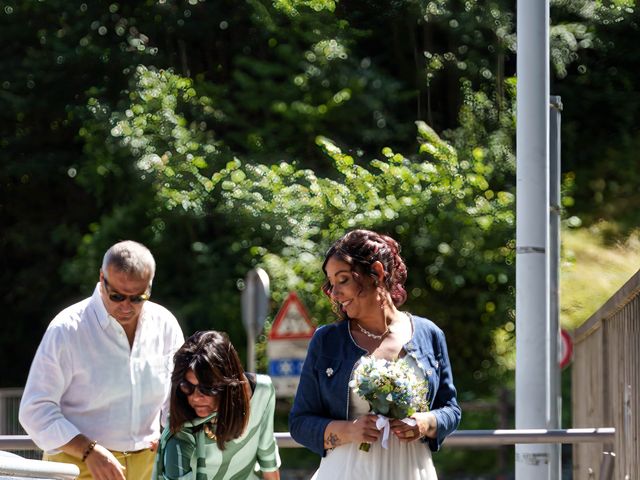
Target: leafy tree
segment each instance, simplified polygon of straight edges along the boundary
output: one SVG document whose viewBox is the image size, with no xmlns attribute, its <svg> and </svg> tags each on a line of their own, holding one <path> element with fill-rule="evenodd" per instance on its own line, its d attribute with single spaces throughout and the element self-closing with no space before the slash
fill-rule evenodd
<svg viewBox="0 0 640 480">
<path fill-rule="evenodd" d="M 590 23 L 585 29 L 588 35 L 583 41 L 592 47 L 567 69 L 567 76 L 555 82 L 554 89 L 561 95 L 564 106 L 562 118 L 563 126 L 562 159 L 568 182 L 573 185 L 571 196 L 565 204 L 570 214 L 580 216 L 588 226 L 603 219 L 611 221 L 607 238 L 614 241 L 637 227 L 638 223 L 638 186 L 640 182 L 635 155 L 640 138 L 638 128 L 638 105 L 640 101 L 635 72 L 632 66 L 636 64 L 637 53 L 633 46 L 638 34 L 638 12 L 633 2 L 614 2 L 612 14 Z"/>
<path fill-rule="evenodd" d="M 327 300 L 319 293 L 321 256 L 331 241 L 356 225 L 386 231 L 400 239 L 409 268 L 409 309 L 433 317 L 448 333 L 462 399 L 495 395 L 495 388 L 510 383 L 513 366 L 513 241 L 515 50 L 513 1 L 392 1 L 382 10 L 379 3 L 363 0 L 346 3 L 323 0 L 178 1 L 173 0 L 70 4 L 58 1 L 5 2 L 0 17 L 0 146 L 0 197 L 3 302 L 6 317 L 16 319 L 0 346 L 15 361 L 4 367 L 1 377 L 5 385 L 21 385 L 40 334 L 57 310 L 92 291 L 102 252 L 117 239 L 132 238 L 148 243 L 160 263 L 153 296 L 177 313 L 187 334 L 198 328 L 227 329 L 238 346 L 244 345 L 238 292 L 247 269 L 260 263 L 272 276 L 275 310 L 289 289 L 297 289 L 320 323 L 333 319 Z M 633 40 L 638 24 L 630 0 L 604 1 L 552 1 L 552 58 L 556 74 L 553 91 L 562 95 L 565 106 L 563 156 L 573 190 L 564 205 L 590 222 L 586 212 L 595 202 L 598 216 L 619 215 L 621 203 L 636 201 L 633 149 L 636 143 Z M 616 141 L 601 126 L 603 104 L 608 110 Z M 635 222 L 635 210 L 628 209 L 627 226 Z M 486 419 L 471 419 L 479 429 Z"/>
</svg>

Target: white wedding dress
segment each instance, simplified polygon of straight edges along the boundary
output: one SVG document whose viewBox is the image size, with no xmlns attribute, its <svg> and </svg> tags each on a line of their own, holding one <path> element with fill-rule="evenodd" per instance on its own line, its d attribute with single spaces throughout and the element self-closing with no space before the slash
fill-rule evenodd
<svg viewBox="0 0 640 480">
<path fill-rule="evenodd" d="M 339 446 L 327 452 L 326 456 L 322 458 L 319 468 L 315 473 L 311 480 L 391 480 L 395 479 L 410 480 L 437 480 L 437 476 L 429 447 L 418 440 L 406 443 L 400 441 L 393 432 L 389 432 L 388 449 L 383 448 L 381 438 L 370 446 L 369 452 L 365 452 L 359 449 L 359 443 L 350 443 Z M 350 390 L 350 399 L 349 418 L 353 420 L 369 412 L 369 403 Z M 407 355 L 406 359 L 415 371 L 418 378 L 425 378 L 412 357 Z"/>
</svg>

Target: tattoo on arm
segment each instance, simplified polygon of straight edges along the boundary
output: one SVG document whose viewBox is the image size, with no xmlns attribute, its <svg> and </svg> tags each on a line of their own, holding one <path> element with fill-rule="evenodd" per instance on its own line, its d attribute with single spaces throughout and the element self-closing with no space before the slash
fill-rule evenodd
<svg viewBox="0 0 640 480">
<path fill-rule="evenodd" d="M 328 448 L 334 448 L 340 444 L 340 440 L 338 436 L 334 433 L 329 433 L 326 439 L 325 440 L 325 446 Z"/>
</svg>

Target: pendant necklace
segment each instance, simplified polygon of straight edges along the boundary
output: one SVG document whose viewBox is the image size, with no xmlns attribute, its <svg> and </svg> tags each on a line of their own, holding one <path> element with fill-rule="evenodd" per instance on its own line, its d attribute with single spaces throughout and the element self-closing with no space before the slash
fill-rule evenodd
<svg viewBox="0 0 640 480">
<path fill-rule="evenodd" d="M 385 330 L 382 334 L 378 335 L 373 333 L 361 326 L 359 322 L 355 322 L 360 331 L 367 336 L 375 340 L 382 340 L 385 336 L 389 334 L 390 332 L 388 325 L 386 325 L 386 329 Z"/>
<path fill-rule="evenodd" d="M 215 431 L 217 423 L 217 415 L 210 420 L 210 421 L 203 424 L 203 429 L 206 436 L 213 441 L 217 441 L 217 437 Z"/>
</svg>

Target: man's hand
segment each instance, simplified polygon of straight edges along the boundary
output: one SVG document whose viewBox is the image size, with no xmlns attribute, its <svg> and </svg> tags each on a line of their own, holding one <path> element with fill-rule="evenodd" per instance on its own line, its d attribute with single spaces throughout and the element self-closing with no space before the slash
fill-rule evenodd
<svg viewBox="0 0 640 480">
<path fill-rule="evenodd" d="M 98 444 L 96 445 L 86 458 L 85 463 L 95 480 L 125 480 L 125 469 L 118 461 L 110 451 Z"/>
<path fill-rule="evenodd" d="M 91 449 L 92 440 L 84 435 L 79 434 L 66 444 L 59 448 L 64 452 L 81 460 L 88 450 L 84 461 L 86 466 L 92 475 L 94 480 L 125 480 L 124 468 L 118 461 L 111 452 L 104 447 L 96 443 L 94 447 Z"/>
</svg>

